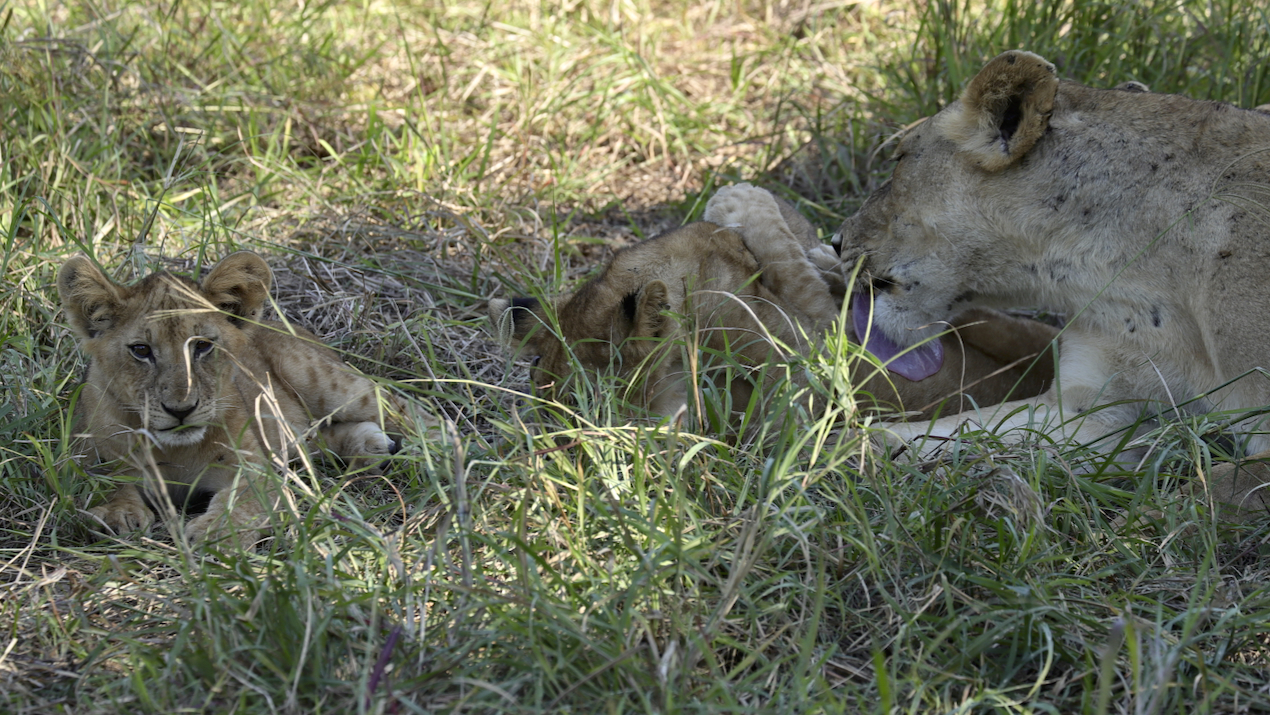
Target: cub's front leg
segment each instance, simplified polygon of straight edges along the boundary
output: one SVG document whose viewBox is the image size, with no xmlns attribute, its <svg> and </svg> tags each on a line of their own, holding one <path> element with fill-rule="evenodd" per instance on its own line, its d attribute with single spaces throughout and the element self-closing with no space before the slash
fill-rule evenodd
<svg viewBox="0 0 1270 715">
<path fill-rule="evenodd" d="M 334 351 L 318 342 L 316 337 L 306 331 L 297 330 L 294 336 L 278 324 L 272 333 L 263 337 L 285 347 L 282 351 L 270 351 L 269 371 L 294 392 L 312 420 L 319 425 L 329 448 L 338 455 L 354 464 L 354 458 L 381 458 L 394 453 L 400 445 L 388 433 L 401 431 L 396 420 L 407 415 L 406 402 L 388 390 L 381 388 L 372 380 L 355 372 L 338 357 Z"/>
<path fill-rule="evenodd" d="M 137 486 L 133 483 L 128 483 L 119 487 L 111 496 L 105 504 L 89 509 L 88 513 L 104 524 L 117 535 L 148 529 L 154 521 L 154 514 L 146 504 Z"/>
<path fill-rule="evenodd" d="M 276 481 L 280 478 L 271 474 L 253 473 L 254 470 L 264 470 L 263 466 L 256 463 L 246 463 L 241 470 L 214 469 L 198 482 L 200 486 L 215 490 L 206 511 L 186 524 L 185 532 L 191 542 L 227 539 L 241 548 L 250 547 L 270 525 L 268 515 L 277 509 L 281 501 L 279 491 L 281 487 Z"/>
<path fill-rule="evenodd" d="M 766 190 L 743 183 L 722 188 L 708 201 L 703 219 L 740 233 L 746 247 L 762 267 L 761 283 L 773 293 L 785 307 L 800 311 L 822 328 L 829 325 L 838 318 L 838 308 L 819 270 L 808 257 L 805 247 L 786 222 L 776 198 Z"/>
<path fill-rule="evenodd" d="M 341 422 L 323 427 L 321 431 L 328 448 L 337 455 L 346 460 L 350 469 L 355 470 L 366 468 L 372 473 L 377 474 L 381 472 L 382 459 L 397 452 L 399 445 L 376 422 L 365 421 L 363 422 Z"/>
</svg>

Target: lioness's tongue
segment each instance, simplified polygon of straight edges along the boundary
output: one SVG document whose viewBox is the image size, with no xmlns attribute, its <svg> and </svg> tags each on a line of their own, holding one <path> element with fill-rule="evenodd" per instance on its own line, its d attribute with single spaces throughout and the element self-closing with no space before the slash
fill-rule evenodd
<svg viewBox="0 0 1270 715">
<path fill-rule="evenodd" d="M 858 339 L 862 340 L 866 349 L 876 357 L 891 371 L 912 381 L 919 381 L 934 375 L 940 368 L 944 358 L 942 343 L 937 337 L 910 348 L 901 347 L 886 336 L 877 325 L 870 326 L 872 315 L 872 300 L 866 293 L 854 293 L 851 308 L 854 329 Z"/>
</svg>

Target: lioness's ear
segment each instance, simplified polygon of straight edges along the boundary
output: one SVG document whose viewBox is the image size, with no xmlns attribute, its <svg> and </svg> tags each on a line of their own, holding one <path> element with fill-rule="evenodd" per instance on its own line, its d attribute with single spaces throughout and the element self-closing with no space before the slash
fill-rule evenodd
<svg viewBox="0 0 1270 715">
<path fill-rule="evenodd" d="M 113 326 L 119 316 L 123 300 L 123 289 L 108 278 L 86 256 L 80 255 L 68 260 L 59 271 L 57 282 L 64 309 L 74 330 L 85 339 L 94 338 Z"/>
<path fill-rule="evenodd" d="M 538 299 L 518 297 L 510 300 L 492 299 L 488 300 L 488 314 L 494 326 L 500 342 L 528 354 L 538 354 L 537 338 L 543 331 L 534 329 L 545 324 L 547 319 L 545 306 Z"/>
<path fill-rule="evenodd" d="M 670 309 L 668 287 L 663 281 L 653 280 L 643 286 L 633 298 L 634 311 L 630 310 L 630 296 L 624 302 L 624 307 L 632 321 L 633 326 L 632 335 L 636 337 L 662 337 L 669 319 L 664 312 Z"/>
<path fill-rule="evenodd" d="M 978 166 L 987 171 L 999 171 L 1011 165 L 1029 151 L 1046 130 L 1058 87 L 1058 82 L 1054 66 L 1037 55 L 1022 51 L 1008 51 L 991 60 L 970 82 L 963 93 L 959 107 L 950 109 L 951 114 L 944 125 L 945 136 L 960 146 L 960 150 L 970 155 Z"/>
<path fill-rule="evenodd" d="M 234 316 L 250 320 L 258 319 L 269 292 L 272 281 L 272 271 L 260 256 L 250 251 L 239 251 L 228 256 L 215 265 L 202 282 L 202 289 L 214 306 Z"/>
</svg>

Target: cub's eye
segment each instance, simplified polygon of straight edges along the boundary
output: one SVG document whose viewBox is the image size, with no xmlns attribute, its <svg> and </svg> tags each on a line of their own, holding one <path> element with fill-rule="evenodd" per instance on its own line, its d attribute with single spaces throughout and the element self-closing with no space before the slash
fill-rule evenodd
<svg viewBox="0 0 1270 715">
<path fill-rule="evenodd" d="M 211 341 L 204 339 L 196 339 L 192 345 L 194 357 L 200 357 L 208 353 L 213 348 L 213 344 Z"/>
<path fill-rule="evenodd" d="M 152 359 L 152 351 L 150 345 L 138 343 L 130 346 L 129 347 L 131 354 L 137 359 L 145 361 Z"/>
<path fill-rule="evenodd" d="M 534 356 L 531 362 L 531 368 L 537 368 L 541 360 L 541 356 Z"/>
</svg>

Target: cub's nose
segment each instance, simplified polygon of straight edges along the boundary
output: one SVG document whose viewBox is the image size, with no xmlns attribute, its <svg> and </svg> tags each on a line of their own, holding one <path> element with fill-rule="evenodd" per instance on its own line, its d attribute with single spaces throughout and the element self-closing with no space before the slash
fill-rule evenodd
<svg viewBox="0 0 1270 715">
<path fill-rule="evenodd" d="M 161 404 L 164 410 L 179 421 L 182 421 L 196 409 L 198 403 L 197 401 L 187 406 L 178 406 L 174 407 L 166 404 Z"/>
</svg>

